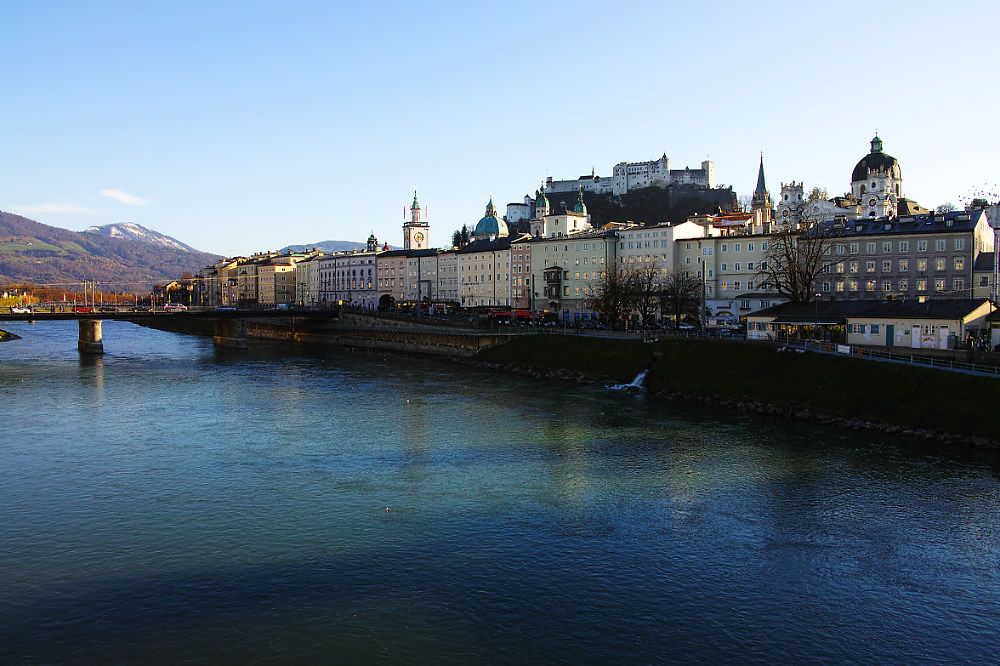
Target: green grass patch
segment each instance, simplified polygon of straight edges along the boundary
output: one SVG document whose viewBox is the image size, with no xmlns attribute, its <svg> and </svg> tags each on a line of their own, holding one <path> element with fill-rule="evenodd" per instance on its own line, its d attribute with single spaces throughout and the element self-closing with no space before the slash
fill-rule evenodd
<svg viewBox="0 0 1000 666">
<path fill-rule="evenodd" d="M 649 392 L 677 392 L 759 402 L 865 421 L 894 424 L 903 427 L 996 438 L 997 429 L 991 414 L 1000 396 L 1000 379 L 855 358 L 814 353 L 778 352 L 772 345 L 679 338 L 648 344 L 633 341 L 590 338 L 546 334 L 512 339 L 510 343 L 479 353 L 477 360 L 554 370 L 564 369 L 582 373 L 596 381 L 623 383 L 631 381 L 642 369 L 650 368 L 644 384 Z"/>
</svg>

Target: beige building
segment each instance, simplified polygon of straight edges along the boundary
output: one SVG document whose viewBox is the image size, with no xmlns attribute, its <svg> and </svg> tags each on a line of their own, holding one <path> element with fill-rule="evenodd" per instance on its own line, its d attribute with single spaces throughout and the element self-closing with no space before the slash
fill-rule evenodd
<svg viewBox="0 0 1000 666">
<path fill-rule="evenodd" d="M 596 294 L 608 265 L 618 261 L 616 253 L 619 241 L 619 233 L 613 230 L 594 230 L 555 238 L 536 238 L 526 242 L 530 245 L 530 253 L 520 252 L 530 262 L 531 306 L 535 314 L 551 314 L 566 322 L 584 321 L 596 318 L 587 300 Z"/>
</svg>

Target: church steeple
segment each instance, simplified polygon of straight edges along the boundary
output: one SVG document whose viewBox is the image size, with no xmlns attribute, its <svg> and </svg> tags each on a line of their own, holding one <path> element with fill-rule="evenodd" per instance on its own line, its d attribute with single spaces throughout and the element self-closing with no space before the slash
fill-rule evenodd
<svg viewBox="0 0 1000 666">
<path fill-rule="evenodd" d="M 429 226 L 426 220 L 426 209 L 421 220 L 421 207 L 418 201 L 416 189 L 415 188 L 414 193 L 413 201 L 410 207 L 410 220 L 403 224 L 404 241 L 403 245 L 405 250 L 411 250 L 426 249 L 429 245 Z"/>
<path fill-rule="evenodd" d="M 763 153 L 761 153 L 758 175 L 757 184 L 751 200 L 750 212 L 753 216 L 753 226 L 763 226 L 770 225 L 774 220 L 774 204 L 767 190 L 764 172 L 763 161 Z"/>
<path fill-rule="evenodd" d="M 414 190 L 413 202 L 410 208 L 411 214 L 411 223 L 415 224 L 419 223 L 420 219 L 420 214 L 421 208 L 418 202 L 417 196 L 417 192 L 418 191 Z"/>
<path fill-rule="evenodd" d="M 759 169 L 757 183 L 755 191 L 755 195 L 760 194 L 766 193 L 767 191 L 765 180 L 764 170 L 763 163 L 763 155 L 761 151 L 761 156 Z"/>
</svg>

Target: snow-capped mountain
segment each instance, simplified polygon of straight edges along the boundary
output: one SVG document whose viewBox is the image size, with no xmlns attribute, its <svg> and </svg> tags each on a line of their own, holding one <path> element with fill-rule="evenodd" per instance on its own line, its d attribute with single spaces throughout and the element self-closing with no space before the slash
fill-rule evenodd
<svg viewBox="0 0 1000 666">
<path fill-rule="evenodd" d="M 187 252 L 198 252 L 198 250 L 175 239 L 134 223 L 121 223 L 101 226 L 92 226 L 84 230 L 84 233 L 88 233 L 115 238 L 129 239 Z"/>
</svg>

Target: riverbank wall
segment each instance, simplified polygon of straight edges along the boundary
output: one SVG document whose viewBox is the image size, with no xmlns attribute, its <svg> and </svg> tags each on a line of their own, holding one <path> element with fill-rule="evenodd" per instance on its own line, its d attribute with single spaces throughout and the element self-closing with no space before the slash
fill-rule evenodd
<svg viewBox="0 0 1000 666">
<path fill-rule="evenodd" d="M 601 384 L 627 384 L 646 369 L 643 385 L 649 395 L 670 401 L 700 403 L 738 412 L 754 413 L 990 449 L 1000 449 L 1000 441 L 992 414 L 1000 394 L 1000 379 L 848 357 L 780 350 L 773 345 L 691 338 L 672 338 L 649 343 L 545 334 L 532 340 L 517 340 L 476 354 L 475 361 L 511 373 Z"/>
<path fill-rule="evenodd" d="M 284 317 L 280 318 L 250 317 L 244 320 L 246 340 L 332 345 L 346 347 L 459 358 L 470 358 L 483 349 L 509 341 L 517 333 L 415 322 L 411 319 L 341 311 L 338 316 L 327 319 Z M 168 331 L 205 336 L 216 336 L 215 321 L 211 319 L 186 319 L 165 317 L 151 321 L 142 321 L 142 325 Z"/>
<path fill-rule="evenodd" d="M 1000 450 L 1000 436 L 992 420 L 993 407 L 1000 398 L 1000 379 L 893 363 L 806 352 L 782 351 L 773 344 L 675 337 L 649 342 L 546 333 L 503 333 L 423 324 L 342 312 L 340 318 L 328 320 L 246 319 L 246 338 L 253 340 L 316 344 L 430 355 L 519 375 L 602 385 L 628 384 L 645 370 L 643 390 L 656 399 L 705 404 L 736 412 L 752 413 L 932 440 L 958 445 Z M 212 336 L 212 321 L 155 321 L 157 329 Z"/>
</svg>

